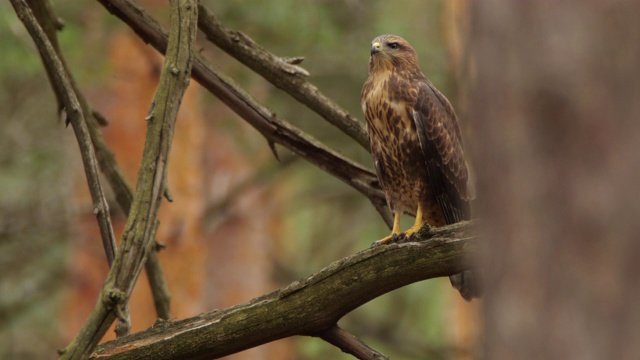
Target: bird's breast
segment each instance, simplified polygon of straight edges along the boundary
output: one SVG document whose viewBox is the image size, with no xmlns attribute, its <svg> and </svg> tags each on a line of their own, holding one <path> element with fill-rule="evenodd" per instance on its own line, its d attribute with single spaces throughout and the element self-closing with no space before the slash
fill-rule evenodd
<svg viewBox="0 0 640 360">
<path fill-rule="evenodd" d="M 398 90 L 389 88 L 388 79 L 378 78 L 365 85 L 363 92 L 362 105 L 368 127 L 371 146 L 371 151 L 376 167 L 376 171 L 387 196 L 388 201 L 391 208 L 409 211 L 415 211 L 417 205 L 426 194 L 425 189 L 426 169 L 420 144 L 415 125 L 410 112 L 412 108 L 406 101 L 396 96 Z"/>
</svg>

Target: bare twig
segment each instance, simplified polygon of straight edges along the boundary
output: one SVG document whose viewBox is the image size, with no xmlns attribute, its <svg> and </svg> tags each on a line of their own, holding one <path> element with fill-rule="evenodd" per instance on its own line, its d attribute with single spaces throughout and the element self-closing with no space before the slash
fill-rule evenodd
<svg viewBox="0 0 640 360">
<path fill-rule="evenodd" d="M 68 67 L 60 49 L 57 38 L 57 31 L 61 29 L 62 20 L 56 17 L 48 0 L 26 0 L 37 21 L 51 43 L 52 47 L 60 62 L 80 106 L 81 111 L 95 150 L 95 156 L 100 167 L 103 168 L 101 147 L 94 141 L 96 131 L 92 129 L 94 112 L 90 110 L 88 103 L 79 89 Z M 58 109 L 61 113 L 65 113 L 64 99 L 66 94 L 58 92 L 61 88 L 53 83 L 56 81 L 55 69 L 44 66 L 58 102 Z M 123 319 L 119 319 L 116 328 L 117 337 L 129 334 L 131 326 L 127 307 L 123 311 L 126 315 Z M 116 247 L 114 242 L 113 251 L 113 255 L 107 253 L 107 259 L 110 267 L 115 255 Z"/>
<path fill-rule="evenodd" d="M 154 327 L 133 335 L 108 342 L 98 347 L 91 359 L 208 359 L 224 356 L 279 339 L 296 335 L 316 336 L 333 327 L 341 317 L 376 297 L 403 286 L 422 280 L 454 274 L 469 268 L 463 259 L 476 253 L 476 238 L 472 222 L 465 222 L 441 228 L 424 229 L 410 242 L 392 244 L 368 249 L 338 261 L 310 276 L 272 293 L 254 299 L 244 304 L 182 320 L 157 323 Z"/>
<path fill-rule="evenodd" d="M 157 243 L 149 253 L 145 265 L 146 270 L 154 301 L 154 304 L 158 318 L 164 320 L 168 320 L 170 317 L 170 309 L 171 297 L 167 282 L 162 269 L 158 255 L 158 252 L 160 248 Z M 156 235 L 155 230 L 152 239 L 155 239 Z M 156 223 L 156 230 L 158 226 Z"/>
<path fill-rule="evenodd" d="M 107 202 L 99 180 L 97 162 L 91 139 L 84 118 L 83 112 L 67 74 L 51 42 L 39 24 L 25 0 L 12 0 L 11 2 L 19 18 L 24 24 L 34 41 L 49 75 L 52 80 L 52 84 L 61 101 L 68 120 L 72 126 L 77 139 L 93 204 L 93 209 L 98 221 L 103 245 L 109 265 L 113 262 L 116 251 L 116 244 Z"/>
<path fill-rule="evenodd" d="M 199 61 L 199 56 L 194 64 L 194 71 L 193 78 L 224 102 L 233 110 L 255 128 L 270 142 L 280 144 L 359 191 L 369 199 L 387 223 L 391 226 L 391 217 L 385 208 L 386 201 L 375 174 L 361 165 L 343 156 L 300 130 L 276 115 L 238 87 L 229 79 L 217 73 L 210 67 Z"/>
<path fill-rule="evenodd" d="M 363 124 L 319 91 L 316 86 L 307 81 L 304 76 L 308 75 L 305 70 L 284 60 L 271 53 L 257 44 L 245 34 L 225 28 L 208 8 L 200 3 L 198 24 L 201 31 L 206 35 L 207 39 L 266 79 L 277 87 L 285 91 L 297 100 L 311 109 L 352 138 L 369 151 L 369 144 L 368 135 Z"/>
<path fill-rule="evenodd" d="M 344 352 L 352 355 L 361 360 L 374 360 L 389 359 L 387 356 L 370 347 L 365 343 L 353 335 L 336 325 L 317 335 L 324 340 L 339 348 Z"/>
<path fill-rule="evenodd" d="M 277 143 L 282 145 L 361 192 L 369 199 L 387 223 L 391 226 L 391 217 L 385 208 L 386 201 L 375 174 L 368 169 L 344 157 L 295 127 L 262 105 L 248 94 L 243 91 L 229 79 L 216 72 L 197 55 L 193 65 L 193 78 L 206 88 L 262 134 L 271 143 Z M 129 0 L 98 0 L 111 12 L 127 24 L 146 42 L 150 44 L 163 54 L 166 49 L 167 40 L 164 29 L 141 8 Z"/>
<path fill-rule="evenodd" d="M 155 243 L 153 239 L 157 226 L 156 216 L 166 187 L 166 173 L 176 116 L 185 90 L 189 82 L 197 20 L 197 8 L 196 1 L 186 0 L 171 0 L 171 28 L 167 54 L 163 67 L 158 88 L 153 100 L 148 118 L 148 126 L 142 162 L 138 176 L 138 184 L 127 223 L 123 235 L 121 252 L 119 251 L 101 292 L 100 298 L 89 318 L 75 339 L 62 353 L 62 359 L 86 359 L 117 316 L 122 318 L 122 306 L 126 303 L 140 272 L 148 253 L 153 250 Z"/>
<path fill-rule="evenodd" d="M 25 0 L 31 10 L 39 25 L 47 36 L 53 48 L 66 70 L 69 79 L 72 86 L 74 85 L 74 81 L 68 70 L 64 59 L 60 55 L 60 49 L 57 37 L 57 31 L 61 30 L 63 26 L 62 20 L 56 17 L 51 6 L 50 1 L 40 0 Z M 55 85 L 54 86 L 55 77 L 52 67 L 44 67 L 56 98 L 59 112 L 63 110 L 64 106 L 61 92 L 59 94 Z M 85 112 L 84 114 L 85 118 L 89 116 Z"/>
</svg>

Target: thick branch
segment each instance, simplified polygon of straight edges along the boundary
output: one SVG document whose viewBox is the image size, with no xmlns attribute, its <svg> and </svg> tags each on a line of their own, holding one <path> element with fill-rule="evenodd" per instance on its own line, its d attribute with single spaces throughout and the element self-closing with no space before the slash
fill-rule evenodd
<svg viewBox="0 0 640 360">
<path fill-rule="evenodd" d="M 398 288 L 422 280 L 454 274 L 469 268 L 464 262 L 464 258 L 475 253 L 476 236 L 472 233 L 472 222 L 465 222 L 442 228 L 426 230 L 418 235 L 419 239 L 412 242 L 393 244 L 368 249 L 334 263 L 307 278 L 293 283 L 287 287 L 237 306 L 178 321 L 161 322 L 147 330 L 100 345 L 91 359 L 209 359 L 223 356 L 279 339 L 295 335 L 318 335 L 334 326 L 341 317 L 372 299 Z"/>
<path fill-rule="evenodd" d="M 76 338 L 63 352 L 63 359 L 87 358 L 113 321 L 116 315 L 121 318 L 122 306 L 126 303 L 148 253 L 153 250 L 154 243 L 153 238 L 158 224 L 156 217 L 162 197 L 166 190 L 166 174 L 175 121 L 181 100 L 190 78 L 192 58 L 192 49 L 195 39 L 197 19 L 197 7 L 195 1 L 185 0 L 172 0 L 171 5 L 171 28 L 167 54 L 163 67 L 158 88 L 153 100 L 148 118 L 148 126 L 142 162 L 138 176 L 138 183 L 127 224 L 124 231 L 121 247 L 111 269 L 94 310 Z"/>
<path fill-rule="evenodd" d="M 391 218 L 385 209 L 386 201 L 375 174 L 361 165 L 354 162 L 344 157 L 295 127 L 262 105 L 248 94 L 243 91 L 230 80 L 216 72 L 209 66 L 197 54 L 193 66 L 193 77 L 197 81 L 265 136 L 270 143 L 276 143 L 280 144 L 363 193 L 372 203 L 388 224 L 391 225 Z M 99 0 L 108 10 L 127 24 L 145 41 L 162 53 L 166 52 L 167 38 L 162 27 L 139 6 L 128 0 Z"/>
<path fill-rule="evenodd" d="M 99 180 L 97 162 L 92 142 L 85 121 L 83 112 L 65 69 L 51 42 L 24 0 L 12 0 L 11 2 L 19 18 L 24 24 L 35 43 L 59 100 L 61 101 L 68 120 L 72 126 L 77 139 L 92 200 L 94 213 L 98 221 L 103 245 L 109 265 L 113 262 L 116 251 L 116 244 L 108 206 L 103 189 Z"/>
<path fill-rule="evenodd" d="M 305 80 L 306 71 L 281 59 L 260 46 L 243 33 L 225 28 L 208 8 L 200 3 L 198 24 L 201 31 L 206 35 L 209 40 L 279 88 L 283 90 L 300 102 L 304 104 L 355 140 L 368 151 L 369 145 L 368 135 L 362 123 L 321 93 L 314 85 Z"/>
</svg>

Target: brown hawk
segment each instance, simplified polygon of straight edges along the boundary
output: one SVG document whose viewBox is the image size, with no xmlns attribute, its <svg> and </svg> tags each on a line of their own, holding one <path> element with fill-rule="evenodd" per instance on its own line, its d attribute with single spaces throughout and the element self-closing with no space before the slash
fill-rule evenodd
<svg viewBox="0 0 640 360">
<path fill-rule="evenodd" d="M 469 183 L 469 174 L 463 150 L 461 133 L 454 110 L 448 100 L 433 85 L 420 70 L 416 52 L 406 40 L 396 35 L 383 35 L 374 39 L 372 43 L 368 78 L 362 90 L 361 105 L 367 122 L 371 149 L 377 175 L 384 191 L 389 208 L 394 214 L 394 223 L 391 235 L 373 244 L 380 245 L 402 235 L 409 237 L 419 230 L 425 222 L 437 227 L 470 219 L 469 201 L 473 198 L 473 190 Z M 476 274 L 470 271 L 451 276 L 452 285 L 468 300 L 480 295 L 479 279 Z M 408 212 L 416 215 L 415 224 L 402 234 L 400 230 L 400 216 L 402 212 Z"/>
</svg>

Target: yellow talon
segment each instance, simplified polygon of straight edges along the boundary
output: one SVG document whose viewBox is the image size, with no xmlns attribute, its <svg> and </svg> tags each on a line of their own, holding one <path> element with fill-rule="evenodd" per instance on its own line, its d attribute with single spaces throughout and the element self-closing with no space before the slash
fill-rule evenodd
<svg viewBox="0 0 640 360">
<path fill-rule="evenodd" d="M 400 212 L 394 212 L 394 223 L 391 235 L 384 238 L 373 243 L 371 247 L 374 247 L 386 244 L 396 239 L 401 236 L 405 238 L 409 238 L 421 229 L 424 223 L 423 218 L 422 212 L 422 208 L 419 204 L 416 214 L 416 219 L 413 226 L 403 233 L 400 232 Z"/>
</svg>

